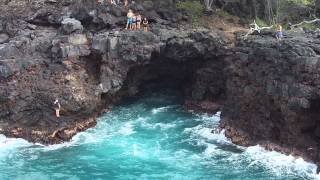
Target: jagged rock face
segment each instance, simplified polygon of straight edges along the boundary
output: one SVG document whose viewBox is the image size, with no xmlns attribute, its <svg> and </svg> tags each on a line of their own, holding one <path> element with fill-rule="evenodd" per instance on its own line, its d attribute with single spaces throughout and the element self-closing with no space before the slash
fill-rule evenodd
<svg viewBox="0 0 320 180">
<path fill-rule="evenodd" d="M 69 139 L 77 133 L 95 125 L 95 117 L 105 108 L 125 96 L 135 95 L 152 82 L 166 82 L 165 86 L 171 85 L 182 88 L 188 108 L 213 112 L 223 109 L 223 120 L 222 127 L 226 129 L 226 135 L 238 144 L 247 145 L 260 143 L 271 148 L 289 153 L 293 152 L 318 162 L 320 129 L 319 117 L 320 97 L 319 64 L 320 42 L 313 36 L 300 35 L 290 36 L 283 42 L 279 44 L 269 37 L 255 37 L 246 41 L 240 41 L 236 48 L 227 48 L 224 36 L 218 32 L 200 29 L 193 31 L 174 27 L 184 22 L 183 14 L 175 11 L 174 1 L 141 1 L 130 7 L 135 10 L 140 10 L 145 16 L 152 16 L 152 32 L 132 31 L 124 31 L 119 27 L 124 27 L 126 20 L 126 9 L 105 5 L 97 5 L 95 1 L 84 0 L 80 1 L 69 0 L 53 1 L 37 0 L 29 4 L 25 1 L 16 1 L 0 2 L 0 12 L 4 18 L 0 18 L 0 133 L 10 136 L 24 138 L 33 142 L 58 143 Z M 53 102 L 58 97 L 62 106 L 61 119 L 54 117 Z"/>
<path fill-rule="evenodd" d="M 218 57 L 222 55 L 225 49 L 223 46 L 225 43 L 223 39 L 216 33 L 205 31 L 192 32 L 175 30 L 167 30 L 168 34 L 164 34 L 160 32 L 153 33 L 149 32 L 119 32 L 108 34 L 100 34 L 94 37 L 92 45 L 95 53 L 101 56 L 102 60 L 101 69 L 101 85 L 103 93 L 115 93 L 123 86 L 124 82 L 127 78 L 129 71 L 132 67 L 143 66 L 151 64 L 156 64 L 165 62 L 169 66 L 178 63 L 182 63 L 188 61 L 196 61 L 200 64 L 204 64 L 205 61 L 213 61 L 214 63 L 218 62 Z M 154 77 L 153 72 L 144 76 Z M 204 97 L 203 93 L 201 97 L 202 99 Z"/>
<path fill-rule="evenodd" d="M 124 95 L 133 95 L 139 92 L 139 79 L 130 80 L 129 73 L 132 69 L 155 64 L 156 60 L 168 62 L 168 66 L 186 61 L 197 62 L 199 69 L 202 63 L 215 64 L 224 53 L 224 38 L 217 33 L 206 30 L 188 31 L 167 27 L 171 20 L 177 21 L 177 17 L 170 20 L 161 19 L 165 16 L 160 13 L 166 5 L 171 7 L 172 2 L 152 2 L 152 11 L 144 12 L 156 14 L 153 19 L 157 22 L 152 32 L 134 31 L 120 31 L 111 27 L 125 24 L 125 9 L 106 5 L 97 5 L 94 1 L 36 1 L 29 4 L 25 2 L 12 1 L 0 10 L 6 18 L 0 21 L 1 33 L 8 35 L 0 46 L 0 108 L 0 133 L 10 136 L 19 137 L 35 142 L 50 143 L 57 143 L 71 138 L 77 131 L 81 131 L 95 124 L 95 118 L 99 112 Z M 188 76 L 191 81 L 200 82 L 195 86 L 203 85 L 200 76 L 209 79 L 209 71 L 200 69 L 196 76 L 195 69 Z M 61 113 L 62 117 L 58 120 L 54 115 L 53 102 L 57 97 L 60 101 L 62 108 Z M 203 100 L 208 92 L 214 92 L 209 86 L 196 95 L 195 100 Z M 143 13 L 144 7 L 137 3 L 134 8 L 139 8 Z M 159 73 L 165 69 L 155 68 Z M 8 12 L 15 11 L 15 17 Z M 189 92 L 197 91 L 196 86 Z M 176 71 L 172 71 L 167 75 L 173 75 Z M 153 76 L 150 72 L 145 76 Z"/>
<path fill-rule="evenodd" d="M 319 68 L 320 64 L 319 59 L 319 40 L 312 37 L 300 36 L 296 34 L 292 37 L 289 33 L 288 39 L 278 44 L 274 39 L 266 38 L 263 39 L 259 38 L 242 42 L 230 59 L 231 64 L 229 68 L 227 87 L 227 100 L 224 107 L 223 114 L 223 127 L 226 128 L 226 133 L 235 143 L 246 145 L 261 144 L 269 148 L 299 155 L 312 160 L 319 161 L 318 157 L 319 153 L 319 136 L 320 116 L 319 105 L 320 93 L 319 89 L 320 85 L 319 77 L 320 73 Z"/>
</svg>

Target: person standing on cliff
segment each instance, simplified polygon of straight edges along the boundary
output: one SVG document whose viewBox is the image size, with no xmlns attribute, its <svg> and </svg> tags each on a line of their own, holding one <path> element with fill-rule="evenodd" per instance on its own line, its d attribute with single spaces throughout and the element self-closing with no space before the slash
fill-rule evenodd
<svg viewBox="0 0 320 180">
<path fill-rule="evenodd" d="M 58 117 L 59 119 L 60 115 L 61 106 L 58 100 L 57 98 L 54 102 L 54 107 L 57 119 Z"/>
<path fill-rule="evenodd" d="M 135 30 L 137 29 L 137 17 L 135 14 L 132 19 L 132 29 Z"/>
<path fill-rule="evenodd" d="M 136 27 L 137 25 L 136 29 L 139 30 L 141 29 L 141 24 L 142 18 L 140 14 L 139 13 L 136 17 Z"/>
<path fill-rule="evenodd" d="M 127 14 L 127 20 L 126 29 L 130 28 L 129 29 L 131 30 L 132 29 L 133 17 L 134 15 L 131 9 L 130 8 Z"/>
<path fill-rule="evenodd" d="M 148 32 L 148 25 L 149 23 L 146 17 L 145 17 L 142 22 L 143 26 L 144 32 Z"/>
<path fill-rule="evenodd" d="M 282 40 L 283 36 L 283 29 L 281 25 L 278 25 L 276 35 L 277 40 L 280 41 Z"/>
</svg>

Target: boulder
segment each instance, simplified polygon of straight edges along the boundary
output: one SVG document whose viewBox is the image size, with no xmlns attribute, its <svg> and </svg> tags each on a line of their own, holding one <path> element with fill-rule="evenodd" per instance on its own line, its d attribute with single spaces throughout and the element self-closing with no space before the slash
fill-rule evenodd
<svg viewBox="0 0 320 180">
<path fill-rule="evenodd" d="M 60 57 L 63 58 L 77 57 L 82 56 L 86 56 L 90 54 L 91 53 L 90 49 L 88 45 L 62 45 L 60 48 Z"/>
<path fill-rule="evenodd" d="M 5 43 L 9 41 L 9 36 L 8 35 L 4 33 L 0 33 L 0 44 L 1 44 Z"/>
<path fill-rule="evenodd" d="M 86 36 L 87 35 L 81 34 L 75 34 L 68 36 L 68 42 L 74 45 L 83 45 L 88 44 L 88 40 Z"/>
<path fill-rule="evenodd" d="M 83 31 L 83 27 L 80 21 L 73 18 L 66 18 L 61 22 L 63 31 L 67 34 L 70 34 L 77 31 L 77 32 L 81 32 Z"/>
</svg>

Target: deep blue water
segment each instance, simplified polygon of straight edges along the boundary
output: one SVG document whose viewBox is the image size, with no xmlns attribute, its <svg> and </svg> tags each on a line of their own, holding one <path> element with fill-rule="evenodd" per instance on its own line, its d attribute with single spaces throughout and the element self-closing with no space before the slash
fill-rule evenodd
<svg viewBox="0 0 320 180">
<path fill-rule="evenodd" d="M 13 179 L 24 180 L 28 179 L 35 180 L 67 179 L 71 180 L 112 179 L 177 179 L 248 180 L 289 180 L 316 179 L 316 166 L 290 156 L 286 156 L 279 153 L 266 151 L 258 146 L 245 148 L 234 145 L 221 133 L 211 133 L 211 130 L 217 127 L 220 119 L 219 114 L 212 116 L 187 112 L 179 105 L 177 96 L 153 93 L 134 101 L 120 105 L 99 119 L 97 127 L 88 130 L 75 136 L 71 142 L 58 145 L 46 146 L 32 144 L 20 139 L 8 139 L 0 135 L 0 180 L 9 180 Z"/>
</svg>

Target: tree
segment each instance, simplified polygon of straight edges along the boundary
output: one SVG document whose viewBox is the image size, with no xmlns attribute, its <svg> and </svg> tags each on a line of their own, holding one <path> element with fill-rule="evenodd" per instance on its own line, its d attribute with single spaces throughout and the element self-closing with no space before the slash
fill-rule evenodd
<svg viewBox="0 0 320 180">
<path fill-rule="evenodd" d="M 211 12 L 212 10 L 212 5 L 214 0 L 203 0 L 205 7 L 205 11 L 207 12 Z"/>
<path fill-rule="evenodd" d="M 265 19 L 267 20 L 269 24 L 273 24 L 275 23 L 274 20 L 274 15 L 273 2 L 275 1 L 271 0 L 265 0 L 264 4 L 265 6 Z"/>
</svg>

